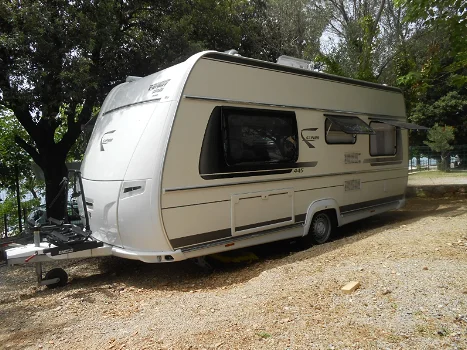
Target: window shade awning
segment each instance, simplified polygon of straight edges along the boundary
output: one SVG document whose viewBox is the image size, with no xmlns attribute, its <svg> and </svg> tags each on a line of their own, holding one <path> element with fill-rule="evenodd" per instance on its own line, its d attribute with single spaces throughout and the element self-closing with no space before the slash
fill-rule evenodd
<svg viewBox="0 0 467 350">
<path fill-rule="evenodd" d="M 371 121 L 375 121 L 383 123 L 404 129 L 413 130 L 427 130 L 430 128 L 411 123 L 403 122 L 393 120 L 381 119 L 375 119 L 371 118 Z"/>
<path fill-rule="evenodd" d="M 352 116 L 344 116 L 324 114 L 325 118 L 326 117 L 341 131 L 348 134 L 375 134 L 375 131 L 371 127 L 358 117 Z"/>
</svg>

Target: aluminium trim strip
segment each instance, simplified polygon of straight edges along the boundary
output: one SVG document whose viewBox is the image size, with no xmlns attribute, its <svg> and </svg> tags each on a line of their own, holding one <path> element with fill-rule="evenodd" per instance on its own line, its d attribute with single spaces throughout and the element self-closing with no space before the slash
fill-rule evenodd
<svg viewBox="0 0 467 350">
<path fill-rule="evenodd" d="M 408 170 L 408 167 L 397 167 L 399 168 L 385 169 L 380 169 L 360 171 L 345 172 L 326 174 L 316 175 L 300 176 L 284 178 L 274 179 L 246 181 L 217 184 L 213 184 L 193 186 L 177 187 L 167 188 L 163 189 L 163 193 L 179 191 L 191 190 L 231 186 L 250 184 L 271 182 L 284 181 L 290 181 L 299 179 L 320 178 L 324 177 L 337 176 L 359 174 L 371 173 L 378 172 L 383 172 L 401 170 Z"/>
<path fill-rule="evenodd" d="M 384 181 L 389 180 L 394 180 L 406 178 L 408 177 L 395 177 L 393 178 L 388 178 L 375 180 L 361 181 L 361 183 L 368 183 Z"/>
<path fill-rule="evenodd" d="M 303 222 L 299 222 L 294 224 L 273 229 L 258 232 L 244 235 L 233 236 L 219 240 L 206 243 L 196 244 L 191 246 L 179 248 L 176 249 L 181 249 L 182 252 L 188 252 L 196 250 L 203 249 L 211 247 L 230 243 L 240 241 L 265 235 L 280 231 L 291 229 L 297 227 L 303 226 Z"/>
<path fill-rule="evenodd" d="M 367 210 L 369 209 L 387 205 L 399 202 L 401 200 L 396 200 L 392 201 L 383 203 L 360 208 L 346 211 L 345 212 L 341 212 L 341 216 L 345 216 L 353 213 L 358 211 Z"/>
<path fill-rule="evenodd" d="M 382 206 L 398 202 L 404 199 L 404 195 L 395 195 L 397 196 L 392 196 L 375 200 L 373 200 L 357 203 L 352 204 L 339 207 L 340 213 L 342 217 L 350 213 L 354 212 Z M 350 208 L 347 211 L 346 208 Z"/>
<path fill-rule="evenodd" d="M 236 171 L 232 172 L 210 173 L 205 173 L 199 175 L 201 176 L 210 176 L 221 175 L 242 174 L 256 173 L 263 172 L 285 171 L 293 170 L 299 168 L 311 167 L 315 167 L 318 163 L 317 161 L 312 161 L 310 162 L 297 162 L 294 167 L 288 166 L 283 168 L 269 169 L 254 170 Z"/>
<path fill-rule="evenodd" d="M 349 111 L 345 111 L 312 107 L 306 106 L 302 106 L 282 104 L 278 104 L 259 102 L 248 100 L 240 100 L 221 98 L 201 96 L 191 95 L 183 95 L 183 97 L 187 99 L 202 100 L 218 102 L 222 102 L 234 104 L 242 104 L 271 107 L 286 108 L 291 108 L 309 110 L 317 111 L 325 113 L 331 112 L 346 115 L 358 116 L 364 115 L 369 117 L 372 116 L 378 116 L 381 118 L 388 118 L 406 120 L 406 116 L 395 116 L 379 114 L 371 113 Z"/>
</svg>

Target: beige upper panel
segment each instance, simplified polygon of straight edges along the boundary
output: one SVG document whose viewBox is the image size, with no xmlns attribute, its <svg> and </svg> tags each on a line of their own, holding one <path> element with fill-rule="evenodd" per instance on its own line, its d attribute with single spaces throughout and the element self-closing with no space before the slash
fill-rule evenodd
<svg viewBox="0 0 467 350">
<path fill-rule="evenodd" d="M 354 85 L 349 83 L 344 83 L 283 72 L 275 72 L 270 69 L 242 65 L 234 63 L 227 63 L 206 58 L 202 58 L 195 65 L 191 73 L 184 91 L 183 95 L 227 99 L 241 101 L 253 101 L 268 104 L 294 106 L 370 114 L 386 115 L 405 118 L 405 107 L 403 97 L 401 93 Z"/>
</svg>

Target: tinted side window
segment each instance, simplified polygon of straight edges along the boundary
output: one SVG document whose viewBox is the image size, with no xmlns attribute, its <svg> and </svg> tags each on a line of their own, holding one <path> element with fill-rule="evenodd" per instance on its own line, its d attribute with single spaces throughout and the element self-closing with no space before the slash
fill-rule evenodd
<svg viewBox="0 0 467 350">
<path fill-rule="evenodd" d="M 277 113 L 277 111 L 234 110 L 225 108 L 223 112 L 224 144 L 225 159 L 229 166 L 246 163 L 289 163 L 294 162 L 298 159 L 297 138 L 297 129 L 294 113 Z"/>
<path fill-rule="evenodd" d="M 202 178 L 207 179 L 268 175 L 289 173 L 295 166 L 298 156 L 298 134 L 295 112 L 247 108 L 239 108 L 218 106 L 213 109 L 205 133 L 200 156 L 199 167 L 199 172 Z"/>
<path fill-rule="evenodd" d="M 396 127 L 384 123 L 378 122 L 371 122 L 370 127 L 375 131 L 375 135 L 370 135 L 370 156 L 382 156 L 395 155 L 397 152 L 397 148 Z"/>
</svg>

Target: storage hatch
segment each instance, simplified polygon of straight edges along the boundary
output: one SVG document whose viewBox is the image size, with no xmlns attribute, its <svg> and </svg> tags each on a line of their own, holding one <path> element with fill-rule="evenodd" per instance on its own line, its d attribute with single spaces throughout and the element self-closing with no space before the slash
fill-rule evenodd
<svg viewBox="0 0 467 350">
<path fill-rule="evenodd" d="M 290 225 L 295 223 L 294 208 L 294 192 L 293 188 L 281 189 L 240 194 L 235 194 L 231 196 L 231 224 L 232 236 L 243 235 Z"/>
</svg>

